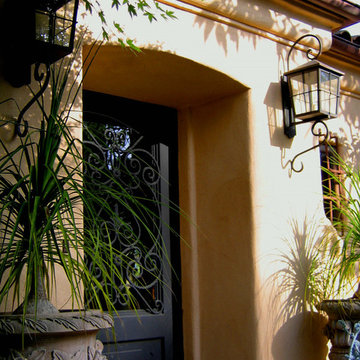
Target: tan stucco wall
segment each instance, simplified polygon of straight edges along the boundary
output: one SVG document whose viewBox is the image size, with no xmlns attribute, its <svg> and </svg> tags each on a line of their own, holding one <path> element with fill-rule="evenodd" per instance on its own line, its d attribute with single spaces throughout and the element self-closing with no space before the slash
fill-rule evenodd
<svg viewBox="0 0 360 360">
<path fill-rule="evenodd" d="M 144 51 L 137 55 L 116 46 L 116 38 L 100 50 L 83 84 L 88 89 L 178 108 L 179 130 L 179 156 L 180 206 L 188 213 L 190 221 L 182 219 L 181 231 L 184 241 L 181 245 L 184 337 L 185 360 L 238 359 L 310 359 L 319 360 L 324 359 L 321 332 L 318 327 L 311 336 L 305 331 L 303 318 L 295 316 L 286 321 L 278 318 L 279 310 L 272 300 L 277 289 L 268 278 L 281 268 L 277 255 L 288 250 L 283 240 L 295 237 L 291 224 L 294 220 L 300 225 L 328 225 L 322 207 L 321 181 L 318 150 L 312 151 L 299 160 L 305 162 L 302 174 L 290 173 L 289 162 L 295 154 L 315 144 L 308 125 L 297 128 L 298 135 L 291 141 L 283 133 L 280 77 L 286 70 L 286 57 L 293 40 L 306 33 L 316 33 L 321 37 L 325 50 L 331 45 L 331 30 L 336 24 L 335 19 L 325 19 L 290 6 L 283 1 L 250 1 L 226 2 L 195 1 L 191 2 L 173 2 L 178 20 L 149 24 L 142 18 L 128 19 L 119 15 L 127 33 Z M 347 73 L 342 82 L 341 114 L 338 119 L 329 121 L 331 131 L 339 133 L 341 140 L 357 154 L 359 118 L 358 114 L 360 77 L 357 69 L 338 62 L 331 63 Z M 92 30 L 87 36 L 94 39 L 101 30 L 95 17 L 86 16 L 82 22 Z M 306 61 L 303 51 L 295 51 L 291 61 L 292 68 Z M 14 93 L 1 81 L 0 98 L 14 94 L 21 98 L 18 92 Z"/>
<path fill-rule="evenodd" d="M 182 235 L 189 241 L 189 246 L 182 246 L 182 274 L 185 345 L 186 358 L 224 358 L 237 357 L 252 358 L 256 353 L 256 341 L 254 336 L 246 337 L 242 336 L 244 327 L 251 334 L 256 334 L 257 326 L 254 302 L 254 257 L 252 240 L 252 208 L 250 176 L 249 132 L 248 91 L 241 94 L 209 103 L 199 107 L 192 107 L 179 113 L 180 195 L 180 204 L 199 227 L 193 229 L 183 222 Z"/>
<path fill-rule="evenodd" d="M 320 235 L 322 226 L 330 226 L 323 212 L 320 166 L 318 149 L 299 159 L 304 162 L 304 171 L 300 174 L 291 173 L 289 163 L 294 155 L 315 143 L 308 125 L 297 128 L 298 134 L 292 141 L 283 134 L 282 104 L 280 94 L 280 77 L 286 70 L 286 57 L 293 41 L 302 35 L 311 32 L 320 36 L 325 50 L 329 48 L 331 41 L 331 28 L 336 27 L 336 20 L 320 18 L 304 11 L 298 14 L 284 2 L 258 1 L 222 2 L 173 2 L 178 20 L 150 25 L 139 19 L 129 22 L 124 19 L 128 33 L 146 51 L 136 56 L 113 46 L 104 46 L 85 80 L 85 88 L 178 108 L 179 130 L 179 160 L 180 204 L 191 220 L 181 220 L 181 234 L 184 238 L 181 249 L 184 340 L 185 359 L 227 359 L 231 358 L 252 359 L 323 359 L 327 351 L 321 329 L 325 321 L 293 314 L 286 320 L 278 317 L 281 304 L 274 302 L 274 294 L 279 291 L 269 279 L 283 266 L 278 262 L 280 251 L 289 251 L 284 241 L 294 239 L 294 221 L 302 229 L 317 227 Z M 332 130 L 355 110 L 357 100 L 342 93 L 344 114 L 330 124 Z M 342 82 L 342 87 L 353 92 L 354 77 L 360 78 L 355 68 Z M 307 61 L 303 51 L 294 51 L 289 66 L 294 67 Z"/>
</svg>

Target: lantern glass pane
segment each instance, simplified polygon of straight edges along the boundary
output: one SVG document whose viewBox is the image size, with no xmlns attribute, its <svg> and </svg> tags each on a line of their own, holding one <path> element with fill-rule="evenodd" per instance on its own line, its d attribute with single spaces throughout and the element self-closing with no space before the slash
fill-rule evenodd
<svg viewBox="0 0 360 360">
<path fill-rule="evenodd" d="M 326 70 L 322 69 L 320 71 L 320 94 L 321 110 L 323 113 L 335 116 L 337 114 L 338 92 L 339 77 L 332 73 Z"/>
<path fill-rule="evenodd" d="M 51 25 L 49 17 L 46 13 L 38 11 L 37 13 L 36 11 L 35 24 L 36 22 L 35 29 L 35 36 L 36 40 L 37 40 L 48 43 L 51 41 Z"/>
<path fill-rule="evenodd" d="M 36 10 L 36 16 L 35 20 L 36 24 L 36 40 L 69 48 L 71 40 L 71 34 L 73 22 L 73 18 L 75 7 L 75 1 L 63 1 L 54 1 L 49 3 L 42 3 L 41 8 Z"/>
<path fill-rule="evenodd" d="M 330 86 L 330 74 L 329 72 L 322 69 L 320 71 L 320 107 L 323 112 L 328 113 L 330 112 L 330 101 L 331 97 Z"/>
<path fill-rule="evenodd" d="M 295 112 L 295 116 L 301 114 L 312 112 L 318 110 L 318 96 L 317 73 L 316 69 L 311 71 L 306 71 L 290 77 L 290 85 L 293 103 L 293 107 Z"/>
<path fill-rule="evenodd" d="M 303 97 L 304 89 L 304 85 L 303 78 L 302 74 L 301 74 L 290 77 L 290 87 L 292 96 L 293 106 L 295 113 L 301 113 L 306 111 L 306 103 L 304 100 L 304 95 Z"/>
<path fill-rule="evenodd" d="M 304 73 L 305 89 L 306 93 L 305 94 L 307 102 L 307 108 L 306 112 L 310 112 L 317 111 L 319 107 L 318 96 L 318 74 L 316 70 L 311 70 L 313 71 L 308 71 Z"/>
<path fill-rule="evenodd" d="M 334 116 L 337 115 L 338 111 L 339 93 L 339 77 L 333 74 L 330 74 L 330 89 L 331 93 L 330 106 L 330 113 L 334 115 Z"/>
<path fill-rule="evenodd" d="M 70 1 L 65 4 L 59 8 L 56 12 L 55 23 L 54 43 L 58 45 L 67 47 L 70 46 L 70 42 L 72 26 L 72 19 L 74 11 L 74 1 Z"/>
</svg>

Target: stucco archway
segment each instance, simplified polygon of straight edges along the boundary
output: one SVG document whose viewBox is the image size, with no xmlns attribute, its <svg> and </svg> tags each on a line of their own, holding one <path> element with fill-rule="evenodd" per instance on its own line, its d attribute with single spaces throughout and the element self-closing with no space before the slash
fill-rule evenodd
<svg viewBox="0 0 360 360">
<path fill-rule="evenodd" d="M 195 106 L 238 93 L 244 90 L 243 86 L 236 81 L 227 76 L 195 62 L 173 54 L 155 50 L 143 50 L 138 54 L 116 46 L 102 46 L 94 59 L 84 80 L 84 87 L 88 90 L 95 90 L 99 92 L 166 106 L 179 109 L 190 106 Z M 87 45 L 84 50 L 85 55 L 90 49 Z"/>
<path fill-rule="evenodd" d="M 184 241 L 181 246 L 184 345 L 185 359 L 243 358 L 256 359 L 256 334 L 254 294 L 253 220 L 250 161 L 251 151 L 249 91 L 240 83 L 223 74 L 191 60 L 161 51 L 145 50 L 137 55 L 115 46 L 104 46 L 100 50 L 84 80 L 85 89 L 171 107 L 178 109 L 180 206 L 188 215 L 190 220 L 181 220 L 181 231 Z"/>
</svg>

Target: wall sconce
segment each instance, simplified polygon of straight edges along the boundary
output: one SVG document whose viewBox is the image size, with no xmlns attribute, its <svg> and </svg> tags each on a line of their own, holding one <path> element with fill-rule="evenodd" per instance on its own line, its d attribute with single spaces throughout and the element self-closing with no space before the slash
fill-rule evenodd
<svg viewBox="0 0 360 360">
<path fill-rule="evenodd" d="M 79 0 L 23 0 L 17 1 L 11 0 L 7 0 L 2 11 L 3 15 L 2 22 L 7 34 L 12 34 L 5 41 L 6 57 L 4 61 L 4 77 L 13 87 L 20 87 L 31 83 L 31 65 L 35 63 L 34 74 L 34 79 L 43 83 L 39 90 L 19 114 L 16 129 L 16 133 L 20 136 L 26 136 L 28 126 L 26 121 L 24 121 L 24 131 L 20 130 L 20 124 L 24 114 L 31 106 L 42 94 L 48 86 L 50 74 L 50 64 L 71 53 L 73 49 L 75 33 L 77 12 Z M 46 72 L 40 72 L 40 63 L 45 64 Z"/>
<path fill-rule="evenodd" d="M 313 135 L 323 139 L 318 144 L 296 155 L 291 161 L 291 169 L 296 172 L 300 172 L 304 169 L 302 162 L 300 170 L 294 167 L 294 161 L 301 155 L 320 146 L 322 144 L 327 141 L 329 133 L 325 120 L 337 117 L 339 105 L 340 89 L 340 77 L 344 75 L 342 72 L 327 66 L 316 60 L 320 55 L 322 51 L 322 45 L 320 40 L 316 35 L 306 34 L 298 39 L 292 46 L 287 57 L 287 71 L 283 76 L 281 80 L 282 97 L 284 117 L 284 132 L 290 139 L 296 135 L 296 126 L 308 122 L 314 122 L 311 129 Z M 307 52 L 309 62 L 292 70 L 289 70 L 289 61 L 291 53 L 297 44 L 306 37 L 313 37 L 319 42 L 319 48 L 317 53 L 314 57 L 310 48 Z M 319 125 L 325 129 L 325 134 L 316 131 Z"/>
</svg>

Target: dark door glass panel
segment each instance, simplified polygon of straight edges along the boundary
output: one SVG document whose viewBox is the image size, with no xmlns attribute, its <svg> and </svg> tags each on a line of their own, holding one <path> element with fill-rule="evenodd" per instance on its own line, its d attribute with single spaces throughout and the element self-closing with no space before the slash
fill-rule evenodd
<svg viewBox="0 0 360 360">
<path fill-rule="evenodd" d="M 84 146 L 83 153 L 88 166 L 84 168 L 86 184 L 92 191 L 101 196 L 101 186 L 113 186 L 103 174 L 110 172 L 126 192 L 140 199 L 147 211 L 135 210 L 124 198 L 120 203 L 117 197 L 107 196 L 103 201 L 120 215 L 121 223 L 107 217 L 105 208 L 96 209 L 103 222 L 103 230 L 111 234 L 112 243 L 124 255 L 113 259 L 122 275 L 123 283 L 117 284 L 120 291 L 111 292 L 111 299 L 114 305 L 119 311 L 119 317 L 115 319 L 115 338 L 111 331 L 104 331 L 99 335 L 105 346 L 104 351 L 110 359 L 150 359 L 161 360 L 182 359 L 182 344 L 179 260 L 179 239 L 173 238 L 171 229 L 178 230 L 178 217 L 176 212 L 170 211 L 170 201 L 177 203 L 177 123 L 175 110 L 121 98 L 90 92 L 84 92 Z M 99 281 L 103 281 L 100 269 L 94 269 Z M 135 213 L 141 211 L 141 218 Z"/>
<path fill-rule="evenodd" d="M 87 185 L 94 193 L 101 195 L 101 188 L 105 186 L 115 188 L 119 183 L 126 193 L 142 200 L 143 209 L 135 209 L 130 199 L 122 199 L 120 204 L 115 192 L 113 197 L 109 195 L 104 198 L 104 207 L 109 206 L 120 216 L 122 222 L 107 217 L 106 209 L 98 209 L 98 216 L 102 219 L 103 231 L 111 233 L 112 245 L 124 255 L 113 258 L 123 278 L 123 283 L 118 284 L 119 291 L 112 293 L 112 302 L 117 310 L 141 309 L 154 313 L 163 312 L 164 304 L 162 286 L 164 279 L 163 259 L 166 255 L 163 242 L 161 218 L 162 214 L 160 189 L 162 177 L 160 173 L 159 155 L 161 144 L 152 144 L 146 141 L 143 136 L 133 129 L 125 126 L 97 122 L 84 125 L 84 137 L 85 177 Z M 103 281 L 100 269 L 94 269 L 99 281 Z M 114 182 L 110 183 L 106 175 L 107 171 L 111 173 Z M 141 217 L 136 211 L 141 211 Z M 90 263 L 90 268 L 94 265 Z"/>
</svg>

